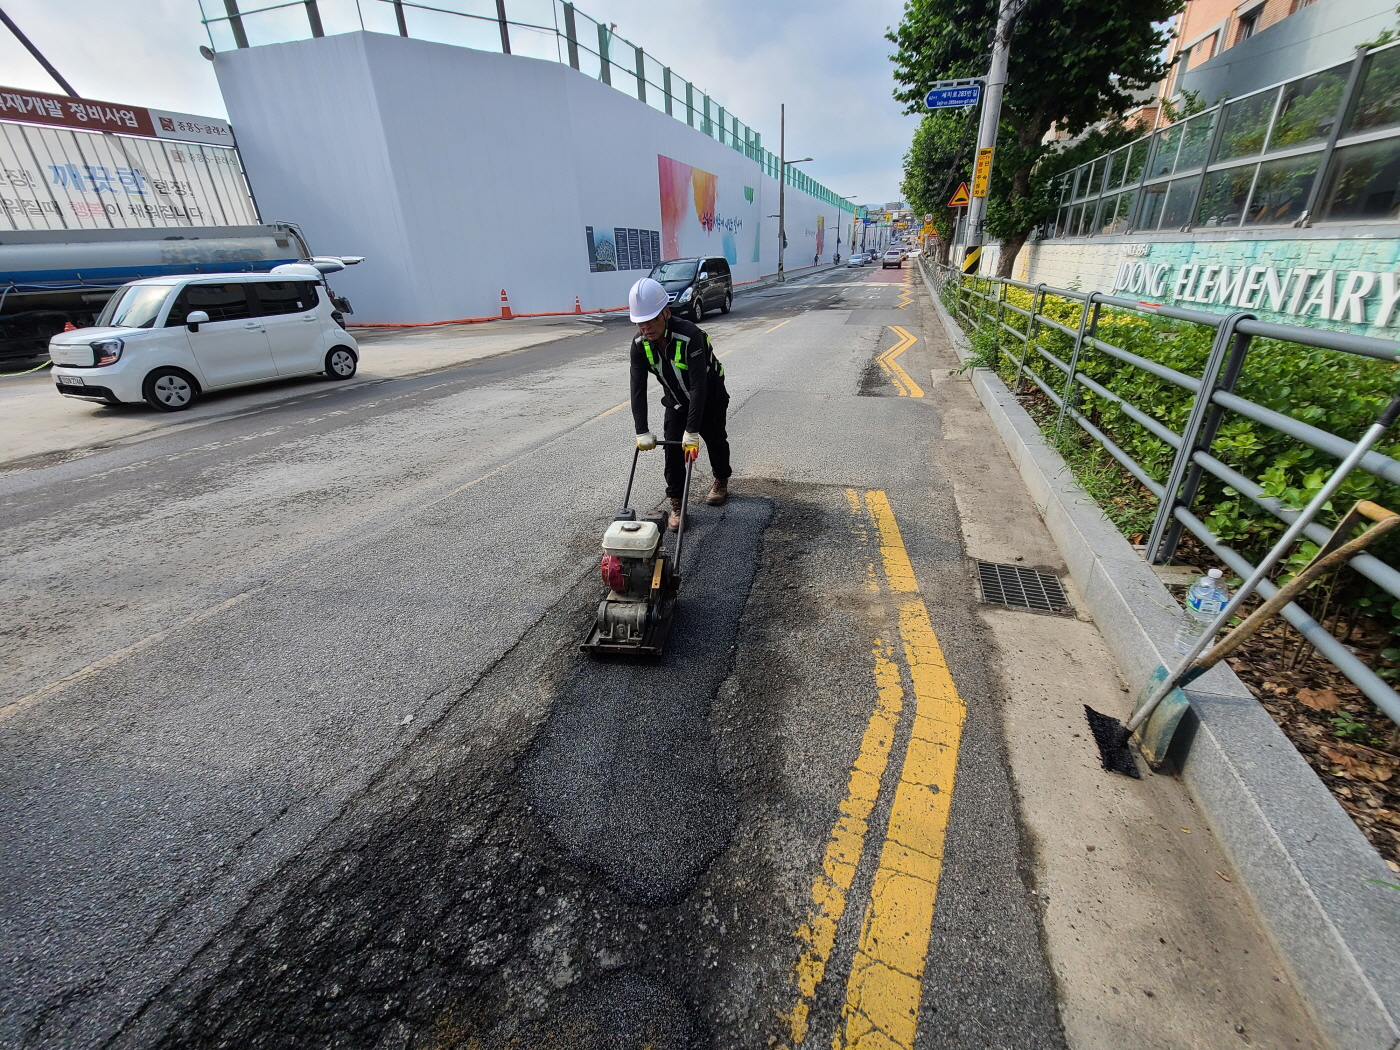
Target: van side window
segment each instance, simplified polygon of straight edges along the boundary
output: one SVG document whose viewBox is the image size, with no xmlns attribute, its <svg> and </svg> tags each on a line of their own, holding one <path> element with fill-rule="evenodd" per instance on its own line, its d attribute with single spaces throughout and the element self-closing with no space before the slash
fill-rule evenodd
<svg viewBox="0 0 1400 1050">
<path fill-rule="evenodd" d="M 315 282 L 301 282 L 300 286 L 303 291 L 303 298 L 306 305 L 304 309 L 310 310 L 319 305 L 320 299 L 318 291 L 318 284 Z"/>
<path fill-rule="evenodd" d="M 303 312 L 315 306 L 315 299 L 307 296 L 308 283 L 287 281 L 277 282 L 252 282 L 247 286 L 252 290 L 257 306 L 255 316 L 267 316 Z"/>
<path fill-rule="evenodd" d="M 172 306 L 166 322 L 166 327 L 186 324 L 187 315 L 192 311 L 201 310 L 208 314 L 211 322 L 246 319 L 252 315 L 245 283 L 201 284 L 186 285 Z"/>
<path fill-rule="evenodd" d="M 729 276 L 730 272 L 729 265 L 726 259 L 720 258 L 707 259 L 707 268 L 712 276 Z"/>
</svg>

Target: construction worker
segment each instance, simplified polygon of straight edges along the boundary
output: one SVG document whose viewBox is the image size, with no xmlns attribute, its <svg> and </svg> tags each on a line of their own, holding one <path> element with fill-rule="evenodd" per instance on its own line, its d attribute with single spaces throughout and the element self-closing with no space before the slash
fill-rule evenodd
<svg viewBox="0 0 1400 1050">
<path fill-rule="evenodd" d="M 648 427 L 647 375 L 654 375 L 660 383 L 665 411 L 663 430 L 665 440 L 681 444 L 664 446 L 666 494 L 670 502 L 669 528 L 677 529 L 680 523 L 685 465 L 697 458 L 701 439 L 706 443 L 714 481 L 704 501 L 711 505 L 722 505 L 727 497 L 727 484 L 732 472 L 726 429 L 726 416 L 729 399 L 724 380 L 724 370 L 716 357 L 708 335 L 695 324 L 671 315 L 666 289 L 652 278 L 641 278 L 629 291 L 630 318 L 639 328 L 630 345 L 630 398 L 638 450 L 654 450 L 658 440 Z"/>
</svg>

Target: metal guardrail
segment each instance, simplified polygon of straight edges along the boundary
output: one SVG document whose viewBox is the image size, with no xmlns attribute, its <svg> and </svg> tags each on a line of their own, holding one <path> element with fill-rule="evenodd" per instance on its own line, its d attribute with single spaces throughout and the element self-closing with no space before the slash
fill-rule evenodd
<svg viewBox="0 0 1400 1050">
<path fill-rule="evenodd" d="M 1208 528 L 1196 505 L 1204 475 L 1211 475 L 1285 524 L 1294 522 L 1298 512 L 1266 494 L 1262 485 L 1230 467 L 1211 452 L 1228 412 L 1340 459 L 1354 447 L 1354 442 L 1239 396 L 1235 391 L 1254 338 L 1264 338 L 1390 362 L 1400 362 L 1400 345 L 1384 339 L 1258 321 L 1246 311 L 1224 315 L 994 277 L 967 277 L 951 266 L 931 266 L 919 261 L 961 325 L 995 332 L 997 352 L 1014 362 L 1013 394 L 1030 381 L 1056 406 L 1055 435 L 1070 419 L 1156 498 L 1158 505 L 1146 546 L 1147 561 L 1160 564 L 1172 559 L 1185 529 L 1192 534 L 1237 575 L 1247 578 L 1255 567 Z M 1186 374 L 1109 343 L 1097 335 L 1103 307 L 1199 325 L 1215 332 L 1201 376 Z M 1101 353 L 1192 393 L 1191 409 L 1180 434 L 1085 373 L 1079 365 L 1087 353 Z M 1395 722 L 1400 723 L 1400 694 L 1295 602 L 1283 609 L 1283 618 Z M 1117 407 L 1125 416 L 1172 450 L 1171 465 L 1163 484 L 1076 407 L 1082 389 Z M 1400 570 L 1365 552 L 1349 561 L 1351 568 L 1395 598 L 1400 599 Z M 1400 485 L 1400 461 L 1373 451 L 1364 458 L 1359 468 L 1390 484 Z M 1046 299 L 1080 302 L 1078 322 L 1073 328 L 1045 312 Z M 1066 362 L 1041 344 L 1041 332 L 1048 329 L 1073 341 Z M 1331 531 L 1316 521 L 1304 531 L 1309 540 L 1322 545 Z M 1018 289 L 1032 296 L 1030 309 L 1007 300 L 1008 289 Z M 1266 601 L 1278 588 L 1266 580 L 1258 589 Z M 1008 322 L 1008 316 L 1021 318 L 1025 329 Z"/>
<path fill-rule="evenodd" d="M 615 24 L 599 22 L 563 0 L 304 0 L 198 0 L 210 45 L 216 51 L 358 31 L 380 32 L 559 62 L 626 93 L 758 162 L 768 177 L 779 178 L 780 158 L 762 146 L 761 136 L 711 97 L 631 41 L 617 34 Z M 843 212 L 864 212 L 791 164 L 787 168 L 787 184 Z"/>
</svg>

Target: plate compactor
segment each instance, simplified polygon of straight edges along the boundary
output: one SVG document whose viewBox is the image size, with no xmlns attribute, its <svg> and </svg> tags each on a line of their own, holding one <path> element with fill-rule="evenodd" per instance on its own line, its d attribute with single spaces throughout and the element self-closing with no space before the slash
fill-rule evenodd
<svg viewBox="0 0 1400 1050">
<path fill-rule="evenodd" d="M 636 510 L 629 505 L 639 454 L 635 449 L 622 508 L 617 512 L 602 539 L 601 577 L 609 589 L 599 606 L 592 629 L 580 648 L 585 652 L 645 656 L 661 656 L 673 618 L 675 598 L 681 583 L 680 560 L 685 530 L 693 461 L 687 462 L 679 525 L 676 532 L 673 552 L 666 551 L 667 514 L 639 520 Z M 680 445 L 677 441 L 658 441 L 658 445 Z"/>
</svg>

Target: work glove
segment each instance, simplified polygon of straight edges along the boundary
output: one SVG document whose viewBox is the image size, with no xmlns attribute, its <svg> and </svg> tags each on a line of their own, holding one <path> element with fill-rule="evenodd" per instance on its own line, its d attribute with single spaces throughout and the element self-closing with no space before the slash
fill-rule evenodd
<svg viewBox="0 0 1400 1050">
<path fill-rule="evenodd" d="M 690 462 L 694 461 L 698 456 L 700 441 L 700 436 L 698 433 L 686 431 L 682 437 L 682 448 L 685 461 Z"/>
<path fill-rule="evenodd" d="M 636 435 L 636 444 L 639 451 L 649 451 L 654 449 L 657 444 L 657 439 L 653 432 L 648 431 Z"/>
</svg>

